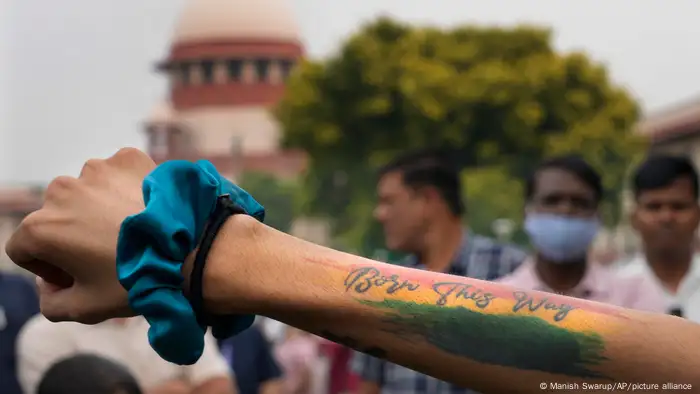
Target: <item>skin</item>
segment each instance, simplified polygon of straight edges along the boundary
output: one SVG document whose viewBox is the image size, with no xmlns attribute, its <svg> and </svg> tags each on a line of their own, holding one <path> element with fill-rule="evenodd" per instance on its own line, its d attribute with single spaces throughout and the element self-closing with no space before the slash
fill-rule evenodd
<svg viewBox="0 0 700 394">
<path fill-rule="evenodd" d="M 606 392 L 601 388 L 586 388 L 583 383 L 611 384 L 676 383 L 700 387 L 700 376 L 694 367 L 700 365 L 700 355 L 696 350 L 700 327 L 681 318 L 639 312 L 561 296 L 532 291 L 523 292 L 505 285 L 384 264 L 315 245 L 282 233 L 241 214 L 228 220 L 212 246 L 204 274 L 205 307 L 213 313 L 256 313 L 447 381 L 485 393 L 538 393 L 541 383 L 579 383 L 569 392 Z M 141 181 L 155 166 L 140 150 L 123 150 L 108 160 L 97 162 L 78 179 L 59 181 L 61 187 L 48 194 L 44 207 L 27 218 L 14 233 L 5 250 L 14 262 L 39 274 L 42 313 L 52 320 L 97 321 L 130 314 L 125 292 L 118 283 L 114 267 L 118 228 L 127 213 L 144 209 L 138 197 Z M 191 268 L 191 255 L 182 268 L 186 280 Z"/>
<path fill-rule="evenodd" d="M 536 213 L 546 213 L 579 218 L 590 218 L 598 215 L 596 198 L 594 190 L 584 182 L 573 174 L 562 169 L 554 168 L 545 168 L 537 173 L 535 177 L 535 189 L 528 205 L 528 209 Z M 549 261 L 537 253 L 535 259 L 537 272 L 544 283 L 551 289 L 557 292 L 566 294 L 582 280 L 586 269 L 586 258 L 567 264 L 559 264 Z"/>
<path fill-rule="evenodd" d="M 390 249 L 410 253 L 418 256 L 428 270 L 440 272 L 447 268 L 461 244 L 463 232 L 461 218 L 454 215 L 435 188 L 425 187 L 418 189 L 408 187 L 404 182 L 402 172 L 395 171 L 384 174 L 379 180 L 377 186 L 377 205 L 374 211 L 374 217 L 383 227 L 386 246 Z M 355 394 L 379 394 L 381 388 L 376 382 L 361 380 Z"/>
<path fill-rule="evenodd" d="M 461 218 L 453 214 L 437 190 L 433 187 L 412 188 L 405 185 L 401 172 L 389 172 L 381 177 L 377 186 L 377 205 L 374 211 L 374 217 L 383 227 L 386 245 L 390 249 L 417 255 L 428 270 L 441 271 L 448 267 L 462 240 L 462 227 Z"/>
<path fill-rule="evenodd" d="M 260 393 L 263 394 L 280 394 L 282 391 L 282 382 L 279 378 L 274 380 L 268 381 L 260 385 Z"/>
<path fill-rule="evenodd" d="M 700 218 L 700 211 L 691 180 L 687 178 L 679 178 L 663 188 L 641 192 L 638 196 L 632 216 L 632 224 L 640 235 L 643 241 L 645 255 L 649 265 L 656 275 L 671 292 L 675 293 L 681 281 L 685 276 L 689 268 L 694 252 L 695 234 Z"/>
</svg>

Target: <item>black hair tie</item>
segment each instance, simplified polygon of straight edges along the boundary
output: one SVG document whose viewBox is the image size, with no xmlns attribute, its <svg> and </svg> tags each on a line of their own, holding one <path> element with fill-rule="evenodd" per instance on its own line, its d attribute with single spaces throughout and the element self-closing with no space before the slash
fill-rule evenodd
<svg viewBox="0 0 700 394">
<path fill-rule="evenodd" d="M 208 313 L 204 310 L 203 289 L 203 275 L 209 252 L 218 233 L 227 219 L 236 214 L 245 214 L 246 212 L 239 206 L 233 202 L 229 194 L 225 194 L 218 197 L 214 210 L 210 217 L 208 222 L 204 229 L 198 252 L 196 253 L 190 277 L 189 296 L 189 300 L 197 319 L 198 323 L 203 326 L 208 327 L 213 324 L 214 316 Z"/>
</svg>

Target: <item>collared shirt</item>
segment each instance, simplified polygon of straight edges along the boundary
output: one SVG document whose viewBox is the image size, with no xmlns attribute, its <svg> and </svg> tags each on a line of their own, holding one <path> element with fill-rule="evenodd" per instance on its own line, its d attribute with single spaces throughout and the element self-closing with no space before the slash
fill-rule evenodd
<svg viewBox="0 0 700 394">
<path fill-rule="evenodd" d="M 526 253 L 515 247 L 498 243 L 494 240 L 465 231 L 463 241 L 448 270 L 449 274 L 484 280 L 494 280 L 515 270 L 523 261 L 526 257 Z M 372 357 L 362 353 L 356 353 L 352 363 L 353 370 L 360 375 L 362 380 L 375 383 L 380 386 L 382 394 L 468 394 L 475 392 L 419 373 L 407 368 Z M 409 256 L 403 265 L 410 267 L 423 269 L 425 268 L 415 256 Z"/>
<path fill-rule="evenodd" d="M 615 270 L 590 262 L 581 281 L 565 295 L 572 297 L 610 304 L 622 307 L 653 312 L 664 312 L 665 306 L 659 297 L 658 292 L 653 283 L 643 277 L 624 277 Z M 533 259 L 529 259 L 508 276 L 502 278 L 497 282 L 524 289 L 555 293 L 541 279 L 537 272 L 535 263 Z"/>
<path fill-rule="evenodd" d="M 16 352 L 16 344 L 20 331 L 27 321 L 39 312 L 39 301 L 33 285 L 27 278 L 17 275 L 0 273 L 0 391 L 4 394 L 23 394 L 17 379 Z"/>
<path fill-rule="evenodd" d="M 132 318 L 125 322 L 108 321 L 95 325 L 84 325 L 72 322 L 53 323 L 40 315 L 28 322 L 20 334 L 17 347 L 19 380 L 25 393 L 35 393 L 43 375 L 56 361 L 73 355 L 89 353 L 105 357 L 126 367 L 145 390 L 171 380 L 180 379 L 197 386 L 213 378 L 231 376 L 229 366 L 219 352 L 215 339 L 210 333 L 206 334 L 204 351 L 200 359 L 194 365 L 182 366 L 170 363 L 162 359 L 149 345 L 147 337 L 149 326 L 147 321 L 140 317 Z"/>
<path fill-rule="evenodd" d="M 676 292 L 674 293 L 667 289 L 657 277 L 649 266 L 644 258 L 640 258 L 625 266 L 620 269 L 620 275 L 624 277 L 650 284 L 654 289 L 659 302 L 662 306 L 662 313 L 667 313 L 672 309 L 680 309 L 683 313 L 683 317 L 700 324 L 700 254 L 696 254 L 693 258 L 687 274 L 681 281 Z"/>
</svg>

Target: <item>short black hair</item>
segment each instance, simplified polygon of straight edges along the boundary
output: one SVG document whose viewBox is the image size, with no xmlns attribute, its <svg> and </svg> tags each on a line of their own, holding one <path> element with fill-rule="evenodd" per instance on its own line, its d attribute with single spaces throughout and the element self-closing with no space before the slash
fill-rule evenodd
<svg viewBox="0 0 700 394">
<path fill-rule="evenodd" d="M 548 169 L 557 169 L 568 172 L 572 174 L 582 181 L 593 190 L 594 194 L 595 202 L 599 203 L 603 197 L 603 188 L 601 178 L 598 172 L 587 162 L 580 155 L 563 155 L 549 158 L 538 165 L 536 168 L 526 180 L 525 185 L 525 193 L 526 201 L 530 201 L 535 193 L 536 187 L 536 177 L 539 172 Z"/>
<path fill-rule="evenodd" d="M 102 394 L 142 394 L 140 387 L 130 372 L 122 365 L 99 356 L 88 354 L 80 354 L 60 360 L 51 366 L 43 376 L 36 394 L 75 394 L 79 393 Z"/>
<path fill-rule="evenodd" d="M 660 154 L 656 154 L 649 157 L 643 162 L 639 166 L 634 173 L 632 181 L 632 185 L 635 198 L 639 197 L 642 192 L 660 189 L 670 186 L 675 181 L 682 178 L 686 178 L 691 180 L 694 196 L 697 199 L 699 195 L 699 187 L 698 174 L 695 166 L 693 162 L 690 158 L 683 156 Z"/>
<path fill-rule="evenodd" d="M 399 156 L 381 168 L 378 173 L 379 179 L 388 173 L 399 172 L 402 176 L 403 183 L 408 187 L 415 189 L 428 186 L 434 187 L 440 194 L 450 210 L 456 216 L 462 216 L 466 210 L 462 196 L 462 187 L 458 168 L 448 157 L 448 153 L 438 150 L 424 150 L 407 153 Z"/>
</svg>

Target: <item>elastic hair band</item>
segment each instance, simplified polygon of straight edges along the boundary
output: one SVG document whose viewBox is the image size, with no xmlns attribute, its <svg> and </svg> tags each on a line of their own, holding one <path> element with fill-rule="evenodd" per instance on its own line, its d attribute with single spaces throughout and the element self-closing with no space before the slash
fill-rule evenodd
<svg viewBox="0 0 700 394">
<path fill-rule="evenodd" d="M 202 355 L 205 335 L 209 325 L 215 337 L 221 339 L 230 337 L 250 327 L 255 320 L 255 315 L 235 315 L 199 317 L 197 313 L 203 316 L 201 282 L 207 253 L 202 253 L 201 261 L 196 263 L 193 284 L 195 297 L 186 297 L 183 291 L 182 265 L 185 260 L 199 245 L 200 241 L 207 238 L 203 245 L 208 250 L 218 230 L 213 227 L 220 196 L 228 195 L 230 203 L 236 205 L 244 213 L 262 221 L 265 215 L 264 208 L 245 191 L 221 176 L 211 162 L 168 161 L 158 166 L 144 179 L 142 187 L 145 209 L 140 213 L 127 217 L 122 223 L 118 240 L 116 268 L 119 281 L 128 294 L 129 305 L 134 314 L 143 316 L 149 323 L 148 339 L 151 346 L 163 359 L 176 364 L 193 365 Z M 203 234 L 213 234 L 211 241 Z"/>
<path fill-rule="evenodd" d="M 204 308 L 203 283 L 203 278 L 205 267 L 210 250 L 221 228 L 232 215 L 239 214 L 245 214 L 244 210 L 233 202 L 229 194 L 226 194 L 218 197 L 215 208 L 204 230 L 204 234 L 200 242 L 199 248 L 196 254 L 190 277 L 190 285 L 189 292 L 190 302 L 197 318 L 198 323 L 202 326 L 208 327 L 216 324 L 216 318 L 212 315 L 206 312 Z"/>
</svg>

